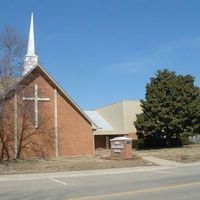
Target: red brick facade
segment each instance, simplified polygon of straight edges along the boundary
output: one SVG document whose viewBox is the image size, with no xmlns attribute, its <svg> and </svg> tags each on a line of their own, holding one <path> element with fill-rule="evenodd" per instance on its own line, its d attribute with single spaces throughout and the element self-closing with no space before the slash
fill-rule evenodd
<svg viewBox="0 0 200 200">
<path fill-rule="evenodd" d="M 36 134 L 32 136 L 42 149 L 46 156 L 50 157 L 61 156 L 89 155 L 93 155 L 94 151 L 93 143 L 94 145 L 93 137 L 92 122 L 84 114 L 81 110 L 64 92 L 49 76 L 39 65 L 19 83 L 26 87 L 20 90 L 19 94 L 20 93 L 27 88 L 31 88 L 30 96 L 34 96 L 34 85 L 37 84 L 38 88 L 38 97 L 48 97 L 50 101 L 42 102 L 38 102 L 38 120 L 40 124 L 42 120 L 44 120 L 45 128 L 45 132 L 42 137 Z M 25 149 L 27 150 L 23 150 L 22 158 L 26 158 L 35 157 L 39 155 L 34 153 L 29 149 Z M 17 120 L 18 125 L 18 129 L 20 129 L 22 120 L 19 116 Z M 18 101 L 23 102 L 22 96 L 18 95 Z M 43 139 L 47 133 L 48 140 Z M 34 101 L 30 104 L 34 107 Z M 14 146 L 15 141 L 11 143 Z M 56 126 L 55 122 L 57 120 L 57 126 Z M 57 139 L 56 136 L 56 129 L 57 131 Z M 34 130 L 34 127 L 30 128 Z M 14 147 L 13 146 L 12 151 L 13 152 Z M 16 157 L 13 154 L 12 157 Z M 11 119 L 13 120 L 13 116 Z M 19 107 L 18 110 L 19 113 Z"/>
<path fill-rule="evenodd" d="M 69 102 L 67 102 L 59 93 L 58 98 L 58 116 L 59 138 L 59 144 L 60 142 L 59 148 L 60 154 L 61 156 L 72 155 L 89 155 L 93 154 L 93 136 L 91 124 L 89 124 L 78 112 L 76 108 L 75 110 Z"/>
</svg>

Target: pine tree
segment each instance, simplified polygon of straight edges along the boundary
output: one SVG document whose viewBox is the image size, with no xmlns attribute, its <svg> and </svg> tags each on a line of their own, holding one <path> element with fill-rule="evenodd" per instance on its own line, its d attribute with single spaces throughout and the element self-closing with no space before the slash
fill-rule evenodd
<svg viewBox="0 0 200 200">
<path fill-rule="evenodd" d="M 166 69 L 162 71 L 158 70 L 155 78 L 151 78 L 150 83 L 147 84 L 146 89 L 146 93 L 145 100 L 141 100 L 141 105 L 144 113 L 138 115 L 135 124 L 137 130 L 137 134 L 139 138 L 148 139 L 157 139 L 166 138 L 167 142 L 172 138 L 178 138 L 182 136 L 186 136 L 198 134 L 200 133 L 200 92 L 199 88 L 194 85 L 194 78 L 189 75 L 185 76 L 179 75 L 175 75 L 177 74 Z"/>
</svg>

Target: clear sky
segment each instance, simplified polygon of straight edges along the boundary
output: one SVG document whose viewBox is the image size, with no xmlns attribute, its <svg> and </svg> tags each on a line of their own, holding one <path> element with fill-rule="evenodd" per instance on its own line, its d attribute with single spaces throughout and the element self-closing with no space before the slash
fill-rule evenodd
<svg viewBox="0 0 200 200">
<path fill-rule="evenodd" d="M 200 85 L 200 0 L 0 0 L 0 30 L 6 25 L 12 26 L 17 29 L 24 37 L 28 37 L 30 19 L 31 11 L 34 11 L 35 29 L 36 51 L 39 56 L 40 63 L 80 106 L 84 109 L 91 109 L 105 105 L 125 99 L 131 99 L 135 100 L 144 98 L 145 94 L 145 85 L 158 69 L 167 68 L 183 75 L 190 74 L 196 78 L 196 84 Z"/>
</svg>

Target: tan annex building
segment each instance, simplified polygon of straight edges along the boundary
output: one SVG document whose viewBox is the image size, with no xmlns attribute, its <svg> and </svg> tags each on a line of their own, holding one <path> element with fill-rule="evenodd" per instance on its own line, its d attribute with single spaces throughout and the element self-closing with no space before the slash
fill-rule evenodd
<svg viewBox="0 0 200 200">
<path fill-rule="evenodd" d="M 113 138 L 118 136 L 122 136 L 126 135 L 134 139 L 137 139 L 136 130 L 135 125 L 134 127 L 134 122 L 136 119 L 136 114 L 140 114 L 142 111 L 142 109 L 140 105 L 140 101 L 127 100 L 123 100 L 123 101 L 115 103 L 90 111 L 85 111 L 86 113 L 94 122 L 94 123 L 100 128 L 94 132 L 95 144 L 95 148 L 108 148 L 110 147 L 109 140 Z"/>
</svg>

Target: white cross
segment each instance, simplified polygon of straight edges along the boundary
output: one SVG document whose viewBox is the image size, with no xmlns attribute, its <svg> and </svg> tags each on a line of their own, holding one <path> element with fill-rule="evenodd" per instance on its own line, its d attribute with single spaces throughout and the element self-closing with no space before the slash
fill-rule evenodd
<svg viewBox="0 0 200 200">
<path fill-rule="evenodd" d="M 39 98 L 38 95 L 38 86 L 39 85 L 35 84 L 35 97 L 23 97 L 24 102 L 25 100 L 30 101 L 34 101 L 35 103 L 35 128 L 38 128 L 38 102 L 41 101 L 50 101 L 50 98 Z"/>
</svg>

